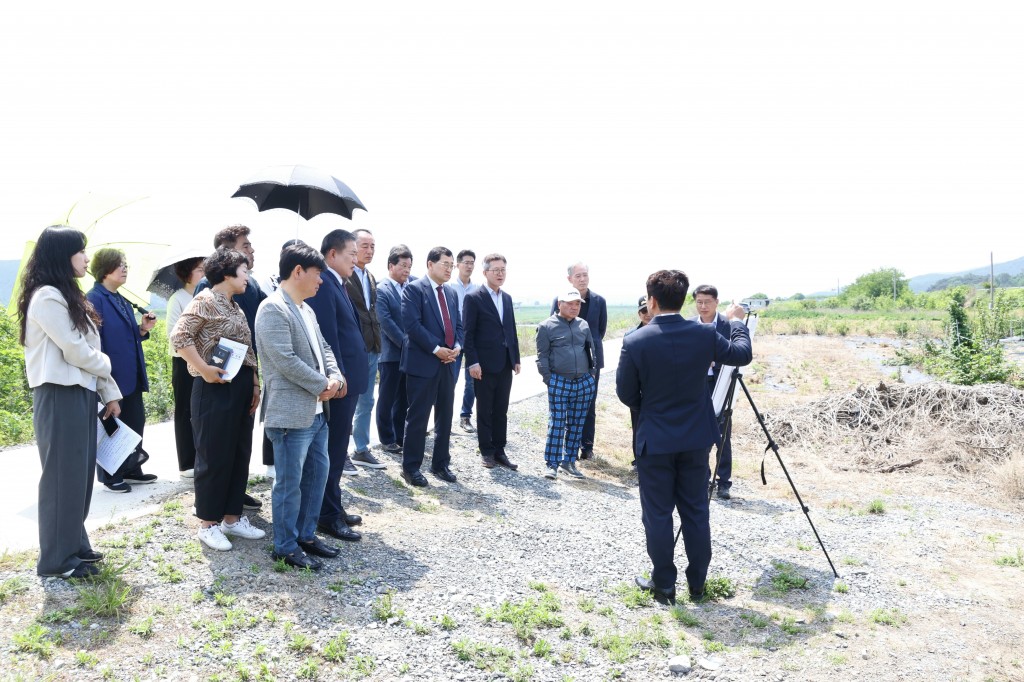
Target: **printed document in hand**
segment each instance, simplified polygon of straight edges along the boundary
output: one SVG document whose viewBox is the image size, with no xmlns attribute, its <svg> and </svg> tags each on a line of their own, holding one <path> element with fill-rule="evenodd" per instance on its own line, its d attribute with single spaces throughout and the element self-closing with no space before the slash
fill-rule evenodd
<svg viewBox="0 0 1024 682">
<path fill-rule="evenodd" d="M 222 337 L 213 352 L 210 364 L 227 372 L 221 376 L 226 381 L 230 381 L 236 376 L 244 361 L 249 348 L 247 345 Z"/>
<path fill-rule="evenodd" d="M 142 440 L 142 436 L 135 432 L 118 419 L 114 419 L 118 428 L 109 436 L 99 417 L 97 417 L 97 463 L 112 476 L 129 455 L 133 452 Z M 101 411 L 104 406 L 100 403 Z"/>
</svg>

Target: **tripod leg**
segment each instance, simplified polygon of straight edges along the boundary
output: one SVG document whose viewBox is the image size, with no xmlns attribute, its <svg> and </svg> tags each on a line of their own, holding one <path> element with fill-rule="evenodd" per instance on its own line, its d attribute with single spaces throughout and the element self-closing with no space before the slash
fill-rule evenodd
<svg viewBox="0 0 1024 682">
<path fill-rule="evenodd" d="M 809 514 L 809 508 L 804 503 L 780 455 L 778 446 L 772 437 L 761 414 L 758 410 L 741 376 L 739 382 L 761 428 L 768 440 L 766 451 L 771 450 L 775 455 L 811 528 L 836 578 L 840 577 Z M 765 485 L 764 470 L 762 461 L 762 480 Z"/>
</svg>

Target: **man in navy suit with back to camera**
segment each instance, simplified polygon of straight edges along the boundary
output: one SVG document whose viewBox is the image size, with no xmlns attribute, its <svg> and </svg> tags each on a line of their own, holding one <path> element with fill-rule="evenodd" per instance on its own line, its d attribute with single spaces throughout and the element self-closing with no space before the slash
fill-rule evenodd
<svg viewBox="0 0 1024 682">
<path fill-rule="evenodd" d="M 694 289 L 693 295 L 698 315 L 688 319 L 713 327 L 719 334 L 728 337 L 730 331 L 730 321 L 717 311 L 719 302 L 717 288 L 711 285 L 701 284 Z M 731 433 L 721 445 L 718 472 L 717 496 L 721 499 L 726 500 L 730 499 L 732 461 L 731 442 Z M 707 385 L 709 393 L 713 393 L 722 365 L 713 361 L 707 373 Z"/>
<path fill-rule="evenodd" d="M 329 470 L 318 521 L 318 530 L 341 541 L 359 541 L 362 535 L 350 527 L 362 523 L 361 516 L 347 513 L 341 501 L 340 483 L 347 457 L 347 450 L 358 398 L 367 388 L 369 380 L 368 359 L 357 312 L 344 283 L 346 277 L 351 277 L 357 259 L 356 242 L 354 234 L 342 229 L 337 229 L 328 233 L 322 240 L 321 251 L 327 266 L 321 277 L 323 281 L 316 295 L 306 300 L 315 314 L 325 341 L 331 348 L 346 384 L 343 396 L 329 400 L 328 441 Z"/>
<path fill-rule="evenodd" d="M 712 554 L 709 517 L 708 484 L 708 458 L 710 447 L 721 439 L 707 383 L 707 372 L 711 364 L 741 366 L 751 363 L 752 353 L 742 307 L 734 304 L 725 313 L 730 320 L 729 339 L 717 333 L 713 327 L 682 318 L 680 314 L 690 282 L 680 270 L 663 270 L 653 273 L 647 280 L 648 306 L 653 317 L 651 323 L 624 338 L 616 378 L 616 392 L 622 403 L 639 412 L 635 437 L 642 513 L 648 553 L 653 565 L 650 580 L 638 576 L 634 582 L 663 603 L 674 603 L 677 572 L 673 559 L 674 550 L 672 510 L 676 507 L 681 517 L 683 541 L 688 561 L 686 576 L 691 600 L 701 600 Z"/>
<path fill-rule="evenodd" d="M 483 257 L 483 268 L 486 284 L 466 294 L 464 301 L 465 350 L 467 369 L 474 382 L 477 405 L 477 434 L 484 467 L 493 468 L 499 464 L 514 471 L 519 468 L 506 456 L 507 417 L 513 374 L 519 374 L 521 368 L 517 332 L 511 295 L 500 289 L 506 279 L 507 265 L 505 257 L 496 252 Z"/>
<path fill-rule="evenodd" d="M 434 443 L 430 471 L 440 479 L 454 484 L 456 477 L 450 469 L 450 441 L 457 370 L 456 362 L 464 343 L 462 322 L 459 313 L 456 293 L 452 287 L 444 284 L 451 278 L 454 262 L 453 253 L 445 247 L 433 247 L 427 257 L 427 275 L 406 285 L 403 292 L 402 313 L 406 336 L 399 367 L 406 376 L 408 407 L 405 435 L 402 478 L 411 485 L 420 487 L 429 485 L 420 470 L 424 456 L 427 425 L 431 408 L 434 412 Z"/>
</svg>

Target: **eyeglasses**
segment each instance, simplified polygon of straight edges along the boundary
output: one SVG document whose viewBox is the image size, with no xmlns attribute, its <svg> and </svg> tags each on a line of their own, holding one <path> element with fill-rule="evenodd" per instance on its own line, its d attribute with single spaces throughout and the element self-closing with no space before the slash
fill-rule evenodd
<svg viewBox="0 0 1024 682">
<path fill-rule="evenodd" d="M 467 260 L 460 261 L 459 265 L 475 265 L 475 261 L 466 259 Z"/>
<path fill-rule="evenodd" d="M 502 275 L 506 274 L 507 270 L 504 268 L 499 269 L 495 268 L 490 269 L 486 272 L 490 272 L 498 275 Z"/>
<path fill-rule="evenodd" d="M 118 267 L 121 269 L 127 271 L 129 270 L 129 268 L 128 264 L 124 263 L 123 263 Z"/>
<path fill-rule="evenodd" d="M 445 269 L 451 271 L 454 267 L 454 263 L 452 262 L 446 262 L 440 261 L 436 263 L 438 264 L 437 265 Z"/>
</svg>

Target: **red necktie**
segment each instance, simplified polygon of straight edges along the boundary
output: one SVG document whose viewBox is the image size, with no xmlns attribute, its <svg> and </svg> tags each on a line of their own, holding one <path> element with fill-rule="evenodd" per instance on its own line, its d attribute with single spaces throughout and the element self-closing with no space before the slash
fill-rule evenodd
<svg viewBox="0 0 1024 682">
<path fill-rule="evenodd" d="M 455 340 L 454 337 L 454 330 L 443 292 L 443 285 L 437 285 L 438 299 L 442 314 L 445 331 L 445 344 L 447 348 L 453 348 Z"/>
</svg>

